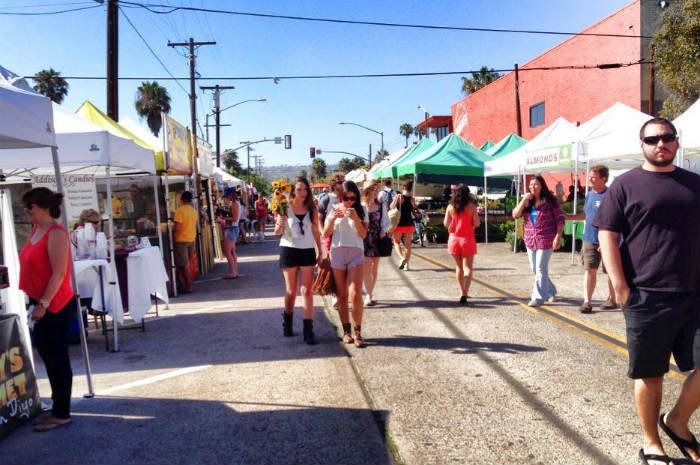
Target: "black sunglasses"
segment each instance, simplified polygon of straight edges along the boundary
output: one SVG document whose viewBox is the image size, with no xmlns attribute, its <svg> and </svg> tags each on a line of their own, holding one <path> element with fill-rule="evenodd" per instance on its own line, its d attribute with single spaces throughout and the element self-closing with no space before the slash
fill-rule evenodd
<svg viewBox="0 0 700 465">
<path fill-rule="evenodd" d="M 356 200 L 356 196 L 353 195 L 349 196 L 345 195 L 347 196 L 343 196 L 343 200 L 345 201 L 354 200 L 352 201 Z"/>
<path fill-rule="evenodd" d="M 677 134 L 669 133 L 660 135 L 643 137 L 642 140 L 645 144 L 650 145 L 657 145 L 659 141 L 663 141 L 665 143 L 669 143 L 675 141 L 677 138 Z"/>
</svg>

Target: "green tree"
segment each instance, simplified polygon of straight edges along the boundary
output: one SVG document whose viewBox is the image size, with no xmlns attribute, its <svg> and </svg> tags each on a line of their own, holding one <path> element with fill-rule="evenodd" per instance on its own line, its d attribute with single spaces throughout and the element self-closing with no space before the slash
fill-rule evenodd
<svg viewBox="0 0 700 465">
<path fill-rule="evenodd" d="M 352 169 L 366 168 L 367 164 L 368 166 L 368 161 L 361 157 L 357 156 L 355 156 L 351 161 L 351 162 L 354 166 L 354 168 Z"/>
<path fill-rule="evenodd" d="M 348 158 L 347 157 L 340 159 L 338 165 L 338 171 L 345 173 L 347 173 L 355 169 L 356 167 L 352 161 Z"/>
<path fill-rule="evenodd" d="M 668 89 L 670 94 L 669 98 L 664 101 L 661 115 L 668 118 L 674 118 L 684 111 L 700 97 L 700 0 L 681 0 L 676 2 L 671 2 L 663 14 L 661 26 L 654 36 L 651 43 L 655 65 L 658 71 L 658 76 Z"/>
<path fill-rule="evenodd" d="M 300 177 L 302 177 L 308 180 L 308 173 L 306 169 L 301 169 L 298 174 L 297 176 Z"/>
<path fill-rule="evenodd" d="M 418 137 L 419 140 L 421 140 L 426 134 L 425 128 L 423 127 L 416 126 L 414 129 L 414 135 Z"/>
<path fill-rule="evenodd" d="M 399 131 L 402 136 L 405 137 L 406 142 L 405 147 L 408 147 L 408 140 L 410 136 L 414 133 L 414 128 L 411 124 L 407 123 L 403 123 L 400 127 L 400 131 Z"/>
<path fill-rule="evenodd" d="M 319 158 L 314 158 L 311 165 L 311 180 L 317 181 L 327 176 L 327 168 L 326 163 L 323 159 Z"/>
<path fill-rule="evenodd" d="M 374 156 L 372 163 L 374 165 L 389 156 L 389 152 L 386 150 L 381 150 L 380 148 Z"/>
<path fill-rule="evenodd" d="M 472 78 L 462 77 L 462 92 L 466 95 L 473 93 L 489 84 L 499 78 L 500 74 L 496 72 L 493 68 L 489 69 L 485 66 L 482 66 L 478 72 L 471 72 Z"/>
<path fill-rule="evenodd" d="M 158 136 L 162 123 L 161 112 L 168 114 L 171 108 L 170 103 L 171 99 L 166 88 L 159 85 L 157 81 L 148 82 L 144 81 L 137 89 L 135 100 L 135 108 L 137 113 L 141 119 L 145 118 L 149 128 L 155 136 Z"/>
<path fill-rule="evenodd" d="M 237 152 L 230 149 L 226 149 L 222 154 L 222 160 L 226 171 L 235 176 L 240 177 L 241 172 L 242 168 L 239 161 Z"/>
<path fill-rule="evenodd" d="M 44 95 L 56 103 L 60 104 L 68 93 L 69 85 L 66 80 L 59 75 L 62 73 L 55 71 L 52 67 L 47 70 L 42 70 L 36 73 L 33 78 L 36 84 L 33 88 L 38 92 Z"/>
</svg>

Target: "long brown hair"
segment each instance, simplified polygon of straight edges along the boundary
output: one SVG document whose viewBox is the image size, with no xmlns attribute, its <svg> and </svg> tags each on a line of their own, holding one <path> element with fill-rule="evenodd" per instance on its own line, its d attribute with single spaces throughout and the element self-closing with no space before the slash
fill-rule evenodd
<svg viewBox="0 0 700 465">
<path fill-rule="evenodd" d="M 312 222 L 316 221 L 317 215 L 317 210 L 315 202 L 314 202 L 309 181 L 304 177 L 297 177 L 295 180 L 290 193 L 290 200 L 296 199 L 294 186 L 298 183 L 301 183 L 305 185 L 306 190 L 307 194 L 305 199 L 304 204 L 308 211 Z"/>
<path fill-rule="evenodd" d="M 538 174 L 533 179 L 537 180 L 541 187 L 540 196 L 547 202 L 553 204 L 557 204 L 558 202 L 557 198 L 555 197 L 549 189 L 542 175 Z M 523 211 L 530 212 L 535 202 L 534 198 L 530 202 L 528 206 Z"/>
</svg>

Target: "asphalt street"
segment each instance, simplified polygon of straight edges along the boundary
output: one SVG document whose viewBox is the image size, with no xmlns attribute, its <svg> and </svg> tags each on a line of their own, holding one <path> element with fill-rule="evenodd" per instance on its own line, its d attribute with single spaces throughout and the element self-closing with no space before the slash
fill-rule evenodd
<svg viewBox="0 0 700 465">
<path fill-rule="evenodd" d="M 135 464 L 139 463 L 236 464 L 633 464 L 642 441 L 633 407 L 632 382 L 625 377 L 627 363 L 622 316 L 620 310 L 578 314 L 583 270 L 567 253 L 555 253 L 551 267 L 552 277 L 560 292 L 556 302 L 536 309 L 526 306 L 532 281 L 525 254 L 513 254 L 504 243 L 480 244 L 469 307 L 459 306 L 452 261 L 443 244 L 416 248 L 409 272 L 398 270 L 396 257 L 382 259 L 375 297 L 380 304 L 364 310 L 363 333 L 368 345 L 364 350 L 340 343 L 336 334 L 337 317 L 328 299 L 317 297 L 316 331 L 321 343 L 312 347 L 302 344 L 300 318 L 295 319 L 296 338 L 281 337 L 283 281 L 277 262 L 277 243 L 270 235 L 266 242 L 239 246 L 241 278 L 222 281 L 226 266 L 222 262 L 195 284 L 196 293 L 172 299 L 169 308 L 147 315 L 145 333 L 137 329 L 120 331 L 120 353 L 105 352 L 100 332 L 92 330 L 89 339 L 95 398 L 82 398 L 87 389 L 79 347 L 74 347 L 73 425 L 40 435 L 27 424 L 0 442 L 4 464 Z M 665 384 L 664 409 L 668 409 L 680 387 L 681 375 L 672 371 Z M 45 398 L 50 392 L 41 362 L 37 366 L 40 391 Z M 603 303 L 603 274 L 595 297 Z M 680 456 L 669 442 L 667 452 Z M 691 428 L 700 431 L 697 415 Z"/>
</svg>

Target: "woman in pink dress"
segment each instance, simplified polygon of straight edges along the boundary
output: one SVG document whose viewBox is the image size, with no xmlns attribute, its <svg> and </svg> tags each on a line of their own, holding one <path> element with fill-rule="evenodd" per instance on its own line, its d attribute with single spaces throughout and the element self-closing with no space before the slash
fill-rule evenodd
<svg viewBox="0 0 700 465">
<path fill-rule="evenodd" d="M 474 256 L 477 252 L 477 248 L 474 231 L 480 224 L 477 208 L 466 185 L 454 189 L 451 201 L 446 210 L 443 223 L 449 233 L 448 250 L 455 262 L 456 268 L 456 277 L 461 293 L 459 304 L 467 306 L 467 299 L 473 273 L 473 266 Z"/>
</svg>

